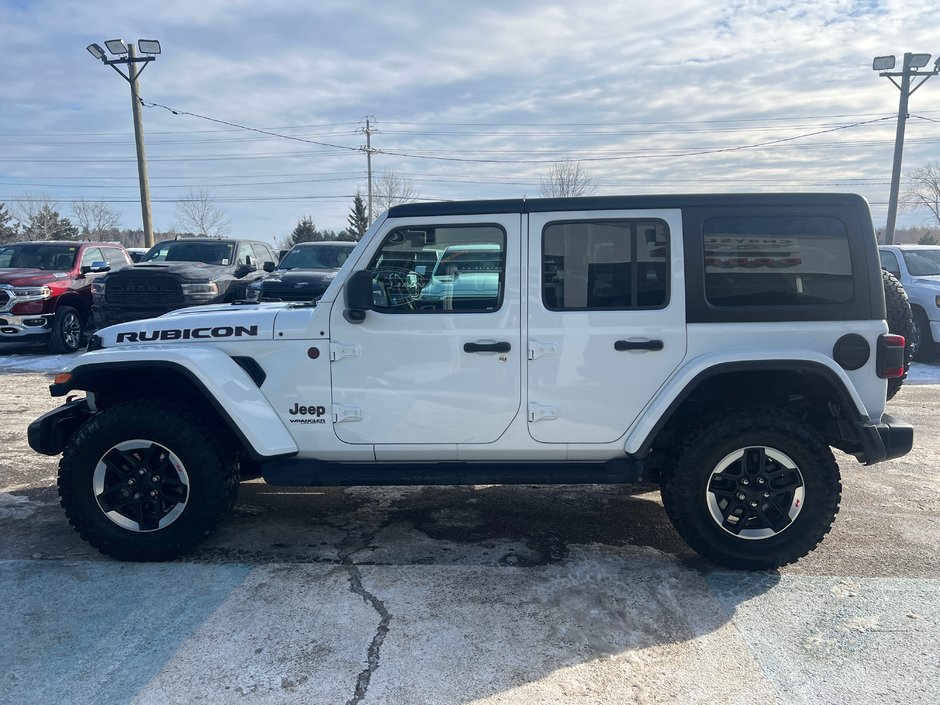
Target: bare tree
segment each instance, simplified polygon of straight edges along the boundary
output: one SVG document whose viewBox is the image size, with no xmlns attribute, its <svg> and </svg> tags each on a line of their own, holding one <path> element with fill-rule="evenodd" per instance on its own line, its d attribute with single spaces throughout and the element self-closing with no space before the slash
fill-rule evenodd
<svg viewBox="0 0 940 705">
<path fill-rule="evenodd" d="M 118 212 L 103 202 L 95 202 L 79 201 L 72 203 L 72 215 L 78 226 L 81 235 L 84 239 L 102 241 L 112 237 L 112 232 L 120 228 L 120 218 Z"/>
<path fill-rule="evenodd" d="M 48 240 L 53 239 L 69 240 L 76 239 L 78 234 L 77 230 L 69 220 L 60 216 L 61 204 L 49 195 L 41 192 L 27 192 L 11 203 L 11 215 L 16 222 L 21 238 L 28 241 Z"/>
<path fill-rule="evenodd" d="M 191 231 L 200 236 L 222 237 L 230 231 L 231 223 L 206 189 L 198 189 L 190 192 L 186 198 L 178 202 L 176 207 L 177 223 L 181 229 Z"/>
<path fill-rule="evenodd" d="M 597 191 L 597 182 L 592 176 L 590 171 L 579 161 L 563 161 L 552 164 L 547 175 L 542 177 L 540 181 L 540 194 L 545 197 L 560 197 L 590 195 Z"/>
<path fill-rule="evenodd" d="M 45 208 L 57 212 L 62 209 L 60 203 L 46 192 L 24 192 L 16 199 L 10 203 L 10 211 L 13 219 L 21 230 L 25 230 L 32 222 L 38 218 Z"/>
<path fill-rule="evenodd" d="M 373 213 L 379 214 L 396 205 L 417 200 L 418 194 L 413 184 L 410 180 L 391 170 L 385 170 L 381 176 L 376 179 L 373 185 Z"/>
<path fill-rule="evenodd" d="M 918 211 L 925 209 L 930 212 L 933 221 L 940 225 L 940 161 L 933 161 L 925 164 L 919 168 L 908 171 L 905 175 L 906 186 L 901 205 L 907 210 Z"/>
</svg>

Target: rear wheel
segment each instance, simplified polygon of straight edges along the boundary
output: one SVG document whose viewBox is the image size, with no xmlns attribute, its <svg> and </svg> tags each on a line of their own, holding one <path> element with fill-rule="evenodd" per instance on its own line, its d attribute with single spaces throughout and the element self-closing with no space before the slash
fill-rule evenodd
<svg viewBox="0 0 940 705">
<path fill-rule="evenodd" d="M 233 505 L 237 489 L 237 467 L 229 462 L 217 436 L 200 416 L 170 403 L 152 400 L 123 402 L 105 410 L 86 422 L 67 445 L 60 463 L 58 483 L 61 503 L 72 525 L 86 541 L 104 553 L 122 560 L 150 561 L 171 559 L 197 546 Z"/>
<path fill-rule="evenodd" d="M 679 453 L 679 458 L 662 487 L 663 503 L 678 533 L 694 550 L 717 563 L 734 568 L 767 570 L 795 561 L 812 551 L 829 531 L 837 513 L 841 495 L 839 469 L 827 444 L 813 429 L 785 411 L 768 407 L 732 407 L 700 425 L 688 438 Z"/>
</svg>

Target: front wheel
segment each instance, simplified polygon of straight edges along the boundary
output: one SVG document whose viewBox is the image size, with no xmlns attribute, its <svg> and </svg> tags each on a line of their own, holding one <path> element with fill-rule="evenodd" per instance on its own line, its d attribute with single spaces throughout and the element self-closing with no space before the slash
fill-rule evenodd
<svg viewBox="0 0 940 705">
<path fill-rule="evenodd" d="M 81 345 L 82 333 L 82 320 L 77 310 L 69 306 L 60 306 L 55 314 L 49 339 L 49 346 L 52 351 L 58 353 L 71 353 L 77 351 Z"/>
<path fill-rule="evenodd" d="M 830 529 L 837 513 L 842 492 L 838 466 L 826 442 L 810 427 L 787 412 L 775 408 L 742 406 L 728 409 L 699 426 L 688 438 L 679 454 L 679 460 L 663 483 L 662 496 L 667 513 L 684 541 L 703 556 L 728 567 L 744 569 L 770 569 L 796 561 L 814 549 Z"/>
<path fill-rule="evenodd" d="M 217 435 L 203 418 L 181 407 L 163 401 L 128 401 L 108 408 L 87 421 L 66 446 L 59 468 L 58 484 L 61 503 L 72 525 L 87 542 L 104 553 L 121 560 L 149 561 L 171 559 L 197 546 L 234 503 L 237 486 L 237 467 L 228 461 Z"/>
</svg>

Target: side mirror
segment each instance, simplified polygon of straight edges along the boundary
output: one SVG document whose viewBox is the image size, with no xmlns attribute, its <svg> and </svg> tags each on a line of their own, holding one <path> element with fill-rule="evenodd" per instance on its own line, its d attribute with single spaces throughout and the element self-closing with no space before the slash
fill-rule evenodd
<svg viewBox="0 0 940 705">
<path fill-rule="evenodd" d="M 82 266 L 80 270 L 83 275 L 90 273 L 100 273 L 109 272 L 111 268 L 107 262 L 103 261 L 93 261 L 90 266 L 86 265 Z"/>
<path fill-rule="evenodd" d="M 262 268 L 265 272 L 270 273 L 274 271 L 276 267 L 275 263 L 272 261 L 265 261 Z"/>
<path fill-rule="evenodd" d="M 345 291 L 346 308 L 343 315 L 346 320 L 351 323 L 362 323 L 365 319 L 366 311 L 373 309 L 373 273 L 368 270 L 360 270 L 353 273 L 346 282 Z"/>
<path fill-rule="evenodd" d="M 236 267 L 234 274 L 235 278 L 240 278 L 245 276 L 250 273 L 256 271 L 256 267 L 246 264 L 241 264 Z"/>
</svg>

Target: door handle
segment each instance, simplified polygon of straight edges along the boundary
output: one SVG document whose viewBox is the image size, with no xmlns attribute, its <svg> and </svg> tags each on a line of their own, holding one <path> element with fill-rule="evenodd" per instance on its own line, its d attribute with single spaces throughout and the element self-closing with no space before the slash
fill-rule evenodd
<svg viewBox="0 0 940 705">
<path fill-rule="evenodd" d="M 614 347 L 616 351 L 628 351 L 637 350 L 658 351 L 663 349 L 664 345 L 662 340 L 634 341 L 619 340 L 615 342 Z"/>
<path fill-rule="evenodd" d="M 465 343 L 463 347 L 464 351 L 469 353 L 486 352 L 506 353 L 511 351 L 511 344 L 507 342 L 484 343 L 480 342 L 473 342 L 469 343 Z"/>
</svg>

